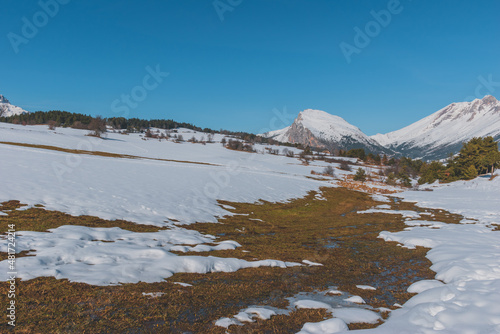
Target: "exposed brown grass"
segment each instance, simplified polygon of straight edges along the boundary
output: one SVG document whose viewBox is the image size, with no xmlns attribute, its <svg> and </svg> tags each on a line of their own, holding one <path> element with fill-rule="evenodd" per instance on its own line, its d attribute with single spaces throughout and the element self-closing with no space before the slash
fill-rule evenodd
<svg viewBox="0 0 500 334">
<path fill-rule="evenodd" d="M 370 180 L 363 182 L 353 180 L 354 175 L 345 175 L 343 180 L 341 180 L 338 182 L 340 186 L 349 189 L 363 192 L 373 194 L 390 194 L 398 191 L 387 189 L 387 184 L 381 182 L 374 179 L 370 181 Z"/>
<path fill-rule="evenodd" d="M 202 165 L 219 166 L 219 165 L 210 163 L 191 161 L 187 161 L 171 159 L 165 159 L 144 157 L 124 154 L 120 154 L 107 152 L 97 151 L 80 150 L 74 149 L 68 149 L 54 146 L 33 144 L 0 141 L 0 144 L 42 149 L 62 152 L 76 154 L 91 155 L 107 157 L 129 159 L 140 159 L 162 161 L 181 163 L 185 163 Z"/>
<path fill-rule="evenodd" d="M 314 194 L 286 203 L 267 203 L 253 204 L 222 202 L 235 208 L 234 213 L 246 213 L 250 216 L 235 215 L 221 220 L 222 224 L 203 223 L 186 226 L 201 232 L 220 236 L 221 240 L 235 240 L 242 245 L 242 249 L 196 254 L 248 259 L 274 259 L 299 262 L 305 259 L 325 265 L 284 268 L 262 268 L 245 269 L 232 273 L 188 274 L 176 274 L 166 282 L 129 284 L 119 286 L 101 287 L 50 278 L 39 278 L 27 281 L 18 281 L 18 318 L 16 331 L 30 333 L 185 333 L 226 333 L 225 329 L 213 326 L 214 321 L 222 317 L 228 317 L 251 305 L 286 307 L 288 303 L 285 298 L 300 292 L 322 290 L 332 286 L 363 297 L 369 305 L 390 307 L 396 302 L 403 303 L 412 296 L 405 289 L 413 282 L 434 277 L 434 273 L 429 269 L 430 263 L 425 257 L 426 249 L 409 250 L 376 238 L 381 230 L 398 231 L 406 227 L 399 215 L 377 214 L 357 214 L 356 210 L 363 210 L 377 204 L 366 194 L 340 188 L 322 189 L 322 195 L 327 201 L 314 199 Z M 58 212 L 48 211 L 39 208 L 22 211 L 11 211 L 8 216 L 0 216 L 0 226 L 15 223 L 18 231 L 23 229 L 42 230 L 68 224 L 91 226 L 121 226 L 128 229 L 158 229 L 121 221 L 106 221 L 93 217 L 72 217 Z M 322 320 L 329 315 L 323 310 L 300 310 L 287 315 L 274 316 L 268 321 L 259 320 L 243 327 L 231 326 L 227 332 L 232 333 L 296 333 L 305 322 Z M 439 210 L 424 210 L 435 213 L 433 219 L 454 223 L 459 218 Z M 394 203 L 393 208 L 420 210 L 410 203 Z M 376 291 L 359 290 L 355 284 L 366 284 L 378 287 Z M 141 292 L 164 292 L 163 296 L 156 298 L 144 297 Z M 193 287 L 183 287 L 170 283 L 177 281 L 191 283 Z M 374 326 L 367 324 L 352 324 L 350 328 L 365 328 Z M 7 305 L 7 295 L 0 294 L 0 305 Z M 0 210 L 20 204 L 8 201 Z M 0 331 L 7 332 L 8 326 L 2 322 Z"/>
</svg>

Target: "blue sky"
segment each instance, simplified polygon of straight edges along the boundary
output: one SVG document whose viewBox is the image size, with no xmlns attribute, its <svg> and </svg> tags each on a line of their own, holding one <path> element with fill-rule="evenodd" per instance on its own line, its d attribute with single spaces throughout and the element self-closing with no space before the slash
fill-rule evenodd
<svg viewBox="0 0 500 334">
<path fill-rule="evenodd" d="M 389 1 L 227 0 L 209 0 L 146 1 L 4 0 L 1 26 L 0 60 L 3 65 L 0 77 L 0 92 L 17 105 L 31 111 L 57 109 L 108 117 L 169 118 L 206 127 L 254 132 L 288 126 L 299 111 L 309 108 L 320 109 L 342 117 L 370 135 L 399 129 L 451 103 L 490 94 L 500 98 L 500 2 L 495 0 L 473 1 L 449 0 L 437 1 L 393 0 Z M 340 45 L 357 50 L 346 58 Z M 356 26 L 369 40 L 357 37 Z M 159 70 L 156 80 L 148 73 Z M 378 12 L 380 23 L 372 14 Z M 44 9 L 41 3 L 53 4 Z"/>
</svg>

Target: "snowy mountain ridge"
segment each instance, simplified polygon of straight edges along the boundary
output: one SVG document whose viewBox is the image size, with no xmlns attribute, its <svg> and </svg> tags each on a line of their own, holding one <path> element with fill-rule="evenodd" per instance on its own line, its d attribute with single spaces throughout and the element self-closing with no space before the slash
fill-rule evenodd
<svg viewBox="0 0 500 334">
<path fill-rule="evenodd" d="M 0 95 L 0 116 L 5 117 L 13 116 L 14 115 L 18 115 L 26 113 L 28 113 L 29 112 L 21 108 L 11 104 L 7 98 L 2 95 Z"/>
<path fill-rule="evenodd" d="M 362 132 L 359 128 L 349 123 L 342 118 L 320 110 L 307 109 L 300 112 L 297 117 L 291 125 L 283 129 L 268 132 L 261 135 L 273 139 L 283 142 L 299 143 L 315 147 L 325 147 L 331 150 L 337 148 L 347 149 L 354 148 L 366 148 L 371 151 L 379 151 L 384 149 L 375 141 Z"/>
<path fill-rule="evenodd" d="M 432 158 L 442 158 L 459 150 L 463 142 L 467 141 L 474 137 L 492 136 L 496 139 L 500 139 L 500 102 L 490 94 L 481 99 L 476 99 L 470 102 L 453 103 L 438 111 L 402 129 L 385 134 L 378 134 L 371 137 L 381 145 L 386 147 L 397 153 L 415 158 L 419 157 Z"/>
<path fill-rule="evenodd" d="M 455 153 L 459 151 L 463 143 L 474 137 L 494 136 L 495 140 L 500 139 L 500 102 L 490 94 L 481 99 L 476 99 L 470 102 L 463 102 L 453 103 L 422 119 L 399 130 L 384 134 L 368 136 L 359 129 L 342 118 L 319 110 L 308 109 L 301 112 L 290 126 L 283 129 L 268 132 L 261 135 L 283 142 L 298 143 L 315 147 L 324 147 L 330 150 L 340 149 L 363 148 L 374 153 L 385 153 L 425 159 L 440 159 L 445 158 L 451 153 Z"/>
</svg>

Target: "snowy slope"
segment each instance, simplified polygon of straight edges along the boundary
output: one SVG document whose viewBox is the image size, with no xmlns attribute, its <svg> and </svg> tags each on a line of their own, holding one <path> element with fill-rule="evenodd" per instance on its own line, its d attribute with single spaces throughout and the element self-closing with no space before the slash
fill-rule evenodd
<svg viewBox="0 0 500 334">
<path fill-rule="evenodd" d="M 172 141 L 146 140 L 139 134 L 124 135 L 116 133 L 108 133 L 106 140 L 85 136 L 89 131 L 66 128 L 58 128 L 53 132 L 46 126 L 26 126 L 0 123 L 0 142 L 13 142 L 53 146 L 63 148 L 124 154 L 154 159 L 164 159 L 173 161 L 110 158 L 90 155 L 78 155 L 61 152 L 0 144 L 0 156 L 2 160 L 0 167 L 0 201 L 15 199 L 28 204 L 44 204 L 48 209 L 64 211 L 74 215 L 90 214 L 106 219 L 124 219 L 143 224 L 164 225 L 170 218 L 186 223 L 201 221 L 216 222 L 216 217 L 230 213 L 218 205 L 217 200 L 252 202 L 262 199 L 269 201 L 280 201 L 303 196 L 309 191 L 329 184 L 307 178 L 313 169 L 320 172 L 322 167 L 304 166 L 296 159 L 268 154 L 255 154 L 225 149 L 220 143 L 205 144 L 176 143 Z M 193 135 L 202 136 L 186 129 L 182 134 L 186 140 Z M 125 182 L 131 175 L 135 182 Z M 258 151 L 263 152 L 265 146 L 258 146 Z M 35 167 L 30 161 L 36 161 Z"/>
<path fill-rule="evenodd" d="M 28 112 L 19 107 L 13 105 L 2 95 L 0 95 L 0 116 L 7 117 L 15 115 L 23 114 Z"/>
<path fill-rule="evenodd" d="M 308 109 L 301 112 L 290 126 L 280 130 L 272 131 L 262 135 L 282 142 L 301 143 L 310 146 L 347 149 L 358 147 L 366 148 L 371 151 L 381 151 L 378 143 L 366 135 L 358 128 L 349 123 L 342 118 L 319 110 Z"/>
<path fill-rule="evenodd" d="M 431 248 L 427 255 L 433 264 L 431 269 L 435 271 L 437 281 L 424 281 L 413 284 L 408 290 L 419 293 L 405 304 L 402 309 L 394 312 L 386 323 L 370 333 L 400 333 L 398 327 L 412 333 L 500 333 L 500 245 L 500 231 L 494 229 L 500 225 L 500 197 L 497 192 L 500 187 L 500 179 L 498 175 L 494 180 L 479 177 L 470 181 L 459 181 L 448 184 L 430 186 L 434 191 L 408 191 L 397 195 L 408 201 L 416 201 L 418 206 L 440 208 L 466 216 L 461 224 L 420 224 L 412 224 L 408 222 L 409 227 L 403 232 L 382 232 L 380 236 L 387 241 L 396 241 L 408 247 L 422 246 Z"/>
<path fill-rule="evenodd" d="M 459 225 L 411 218 L 407 218 L 405 231 L 396 232 L 381 232 L 379 237 L 389 242 L 397 242 L 399 246 L 412 249 L 419 245 L 430 249 L 426 256 L 433 264 L 430 268 L 437 273 L 435 279 L 418 281 L 408 287 L 408 292 L 417 293 L 400 308 L 393 311 L 385 322 L 377 328 L 358 331 L 367 334 L 434 334 L 500 333 L 500 230 L 495 230 L 500 224 L 500 197 L 497 192 L 500 187 L 500 178 L 497 172 L 497 177 L 492 180 L 480 177 L 470 181 L 459 181 L 447 184 L 435 184 L 428 187 L 434 191 L 408 191 L 395 195 L 423 207 L 440 208 L 466 217 Z M 337 333 L 336 328 L 328 330 L 330 319 L 317 323 L 308 323 L 300 333 Z"/>
<path fill-rule="evenodd" d="M 450 152 L 454 153 L 460 149 L 462 143 L 474 137 L 494 136 L 496 139 L 500 138 L 500 102 L 492 96 L 486 96 L 482 99 L 476 99 L 470 102 L 453 103 L 429 116 L 422 119 L 402 129 L 385 134 L 380 134 L 370 137 L 382 145 L 404 155 L 414 157 L 437 158 L 445 158 Z"/>
<path fill-rule="evenodd" d="M 246 261 L 235 258 L 220 258 L 212 256 L 179 256 L 169 251 L 213 251 L 219 249 L 233 250 L 240 247 L 238 243 L 183 229 L 181 225 L 197 222 L 216 222 L 218 217 L 232 214 L 229 207 L 219 205 L 218 200 L 242 202 L 271 201 L 285 201 L 303 196 L 319 187 L 336 185 L 307 178 L 312 170 L 320 171 L 322 167 L 304 166 L 296 159 L 269 154 L 240 152 L 226 149 L 220 143 L 194 144 L 152 139 L 147 141 L 139 134 L 124 135 L 110 132 L 105 140 L 86 136 L 89 131 L 61 128 L 52 131 L 46 126 L 25 126 L 0 123 L 0 141 L 45 145 L 74 149 L 115 153 L 144 157 L 136 159 L 77 154 L 0 143 L 0 202 L 16 199 L 29 205 L 42 204 L 48 210 L 56 210 L 75 215 L 92 215 L 107 219 L 123 219 L 137 223 L 168 227 L 167 231 L 151 233 L 136 233 L 114 228 L 93 228 L 70 226 L 62 226 L 49 232 L 16 231 L 17 251 L 32 250 L 35 256 L 18 258 L 16 262 L 19 278 L 26 279 L 47 276 L 99 285 L 160 281 L 178 272 L 226 272 L 261 266 L 289 267 L 296 264 L 276 260 Z M 183 129 L 177 132 L 186 138 L 208 136 Z M 7 280 L 7 260 L 0 263 L 0 280 Z M 1 251 L 5 251 L 6 243 L 0 242 Z"/>
</svg>

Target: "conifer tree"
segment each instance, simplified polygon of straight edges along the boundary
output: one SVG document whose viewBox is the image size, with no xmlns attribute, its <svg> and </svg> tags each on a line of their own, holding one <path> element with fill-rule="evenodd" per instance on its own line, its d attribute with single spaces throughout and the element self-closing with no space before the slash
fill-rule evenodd
<svg viewBox="0 0 500 334">
<path fill-rule="evenodd" d="M 364 169 L 360 167 L 357 171 L 354 177 L 354 180 L 357 181 L 365 182 L 366 180 L 366 173 Z"/>
<path fill-rule="evenodd" d="M 477 170 L 474 165 L 470 165 L 464 172 L 464 179 L 469 180 L 474 179 L 478 174 Z"/>
</svg>

